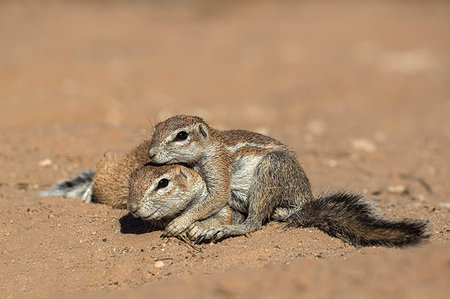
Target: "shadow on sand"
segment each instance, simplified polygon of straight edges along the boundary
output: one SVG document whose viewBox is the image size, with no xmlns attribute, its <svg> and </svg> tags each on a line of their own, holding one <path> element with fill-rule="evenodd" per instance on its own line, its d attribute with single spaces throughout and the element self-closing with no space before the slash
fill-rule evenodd
<svg viewBox="0 0 450 299">
<path fill-rule="evenodd" d="M 164 226 L 161 221 L 146 221 L 139 218 L 136 218 L 129 213 L 119 219 L 121 227 L 121 233 L 126 234 L 142 234 L 160 230 L 163 230 Z"/>
</svg>

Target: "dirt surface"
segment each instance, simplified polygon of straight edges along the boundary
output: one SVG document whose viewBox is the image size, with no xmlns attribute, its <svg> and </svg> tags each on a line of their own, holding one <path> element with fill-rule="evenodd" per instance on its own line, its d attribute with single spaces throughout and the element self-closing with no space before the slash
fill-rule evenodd
<svg viewBox="0 0 450 299">
<path fill-rule="evenodd" d="M 450 177 L 450 3 L 437 1 L 377 1 L 275 1 L 271 2 L 249 1 L 0 1 L 0 164 L 0 290 L 2 298 L 45 297 L 59 295 L 137 297 L 167 295 L 182 297 L 284 297 L 304 295 L 323 298 L 340 296 L 364 298 L 446 298 L 450 291 L 450 245 L 449 241 Z M 176 239 L 160 239 L 160 231 L 148 231 L 123 210 L 60 198 L 41 198 L 37 193 L 59 180 L 92 167 L 106 150 L 127 151 L 150 134 L 151 124 L 177 113 L 198 114 L 220 129 L 242 128 L 270 135 L 291 146 L 298 154 L 317 194 L 328 188 L 358 190 L 373 198 L 387 216 L 426 219 L 432 223 L 432 235 L 429 242 L 414 249 L 354 248 L 315 229 L 285 229 L 273 222 L 249 237 L 237 237 L 215 244 L 192 247 Z"/>
</svg>

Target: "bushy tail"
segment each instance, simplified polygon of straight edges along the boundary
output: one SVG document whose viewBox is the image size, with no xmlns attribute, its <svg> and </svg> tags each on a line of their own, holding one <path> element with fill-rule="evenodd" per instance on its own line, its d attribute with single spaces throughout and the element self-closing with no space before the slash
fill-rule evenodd
<svg viewBox="0 0 450 299">
<path fill-rule="evenodd" d="M 64 197 L 74 199 L 80 199 L 84 202 L 89 202 L 93 201 L 93 183 L 94 169 L 89 169 L 91 170 L 84 171 L 76 175 L 74 178 L 62 181 L 51 187 L 49 190 L 40 192 L 40 196 L 51 196 Z"/>
<path fill-rule="evenodd" d="M 290 217 L 288 221 L 288 226 L 305 227 L 314 227 L 323 231 L 331 236 L 336 237 L 355 246 L 376 246 L 399 247 L 416 244 L 429 237 L 428 229 L 428 223 L 423 221 L 410 219 L 396 220 L 388 220 L 383 218 L 376 213 L 374 207 L 374 203 L 366 199 L 361 195 L 345 192 L 332 193 L 324 194 L 313 200 L 306 202 L 299 211 Z"/>
</svg>

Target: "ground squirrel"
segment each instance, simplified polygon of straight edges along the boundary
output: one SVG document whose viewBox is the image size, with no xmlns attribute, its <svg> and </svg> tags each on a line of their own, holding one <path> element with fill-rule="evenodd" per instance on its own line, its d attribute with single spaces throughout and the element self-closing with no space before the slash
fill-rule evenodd
<svg viewBox="0 0 450 299">
<path fill-rule="evenodd" d="M 165 232 L 167 236 L 174 236 L 193 229 L 196 221 L 205 219 L 219 211 L 228 203 L 232 209 L 246 215 L 245 221 L 238 224 L 217 226 L 201 232 L 196 239 L 196 243 L 212 240 L 219 240 L 227 237 L 241 235 L 258 230 L 267 220 L 285 221 L 291 226 L 313 226 L 357 246 L 381 245 L 390 246 L 402 246 L 416 243 L 428 236 L 427 222 L 406 219 L 398 221 L 385 220 L 374 212 L 371 202 L 358 195 L 346 192 L 326 194 L 314 199 L 309 181 L 293 151 L 279 141 L 257 133 L 241 130 L 220 131 L 211 127 L 202 119 L 196 116 L 178 115 L 157 124 L 154 128 L 148 152 L 151 163 L 160 164 L 186 163 L 199 173 L 206 183 L 206 194 L 193 199 L 184 212 L 167 226 Z"/>
</svg>

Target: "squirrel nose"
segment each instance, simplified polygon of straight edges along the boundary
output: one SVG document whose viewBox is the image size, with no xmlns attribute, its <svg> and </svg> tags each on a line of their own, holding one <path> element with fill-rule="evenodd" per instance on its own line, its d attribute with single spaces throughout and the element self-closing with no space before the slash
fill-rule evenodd
<svg viewBox="0 0 450 299">
<path fill-rule="evenodd" d="M 131 213 L 135 214 L 137 212 L 138 208 L 138 204 L 135 202 L 129 202 L 128 205 L 128 209 Z"/>
<path fill-rule="evenodd" d="M 147 153 L 147 154 L 151 161 L 156 155 L 156 153 L 151 149 L 149 149 Z"/>
</svg>

